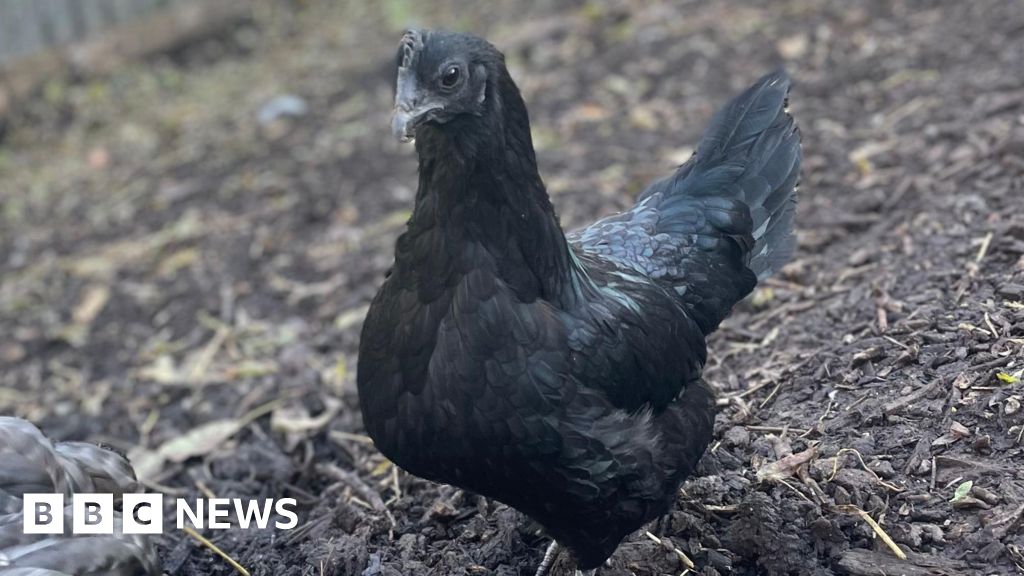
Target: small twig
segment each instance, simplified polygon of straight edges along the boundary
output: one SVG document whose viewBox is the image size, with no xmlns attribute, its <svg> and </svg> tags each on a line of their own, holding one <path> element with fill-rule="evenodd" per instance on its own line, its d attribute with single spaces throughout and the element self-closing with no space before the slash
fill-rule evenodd
<svg viewBox="0 0 1024 576">
<path fill-rule="evenodd" d="M 860 266 L 850 267 L 843 270 L 839 275 L 835 284 L 837 285 L 841 284 L 846 280 L 871 270 L 877 267 L 878 263 L 868 263 Z"/>
<path fill-rule="evenodd" d="M 200 352 L 198 357 L 192 365 L 187 375 L 188 382 L 193 383 L 202 383 L 210 366 L 215 358 L 217 353 L 231 333 L 231 328 L 225 325 L 221 325 L 217 329 L 214 335 L 207 344 Z"/>
<path fill-rule="evenodd" d="M 803 499 L 812 505 L 816 504 L 811 499 L 804 494 L 794 486 L 785 480 L 781 478 L 777 478 L 776 480 L 786 486 L 798 495 Z"/>
<path fill-rule="evenodd" d="M 738 408 L 738 414 L 732 419 L 737 422 L 741 422 L 747 420 L 751 415 L 750 406 L 745 399 L 739 397 L 735 397 L 731 400 Z"/>
<path fill-rule="evenodd" d="M 672 550 L 680 560 L 684 567 L 690 570 L 695 569 L 695 565 L 691 559 L 681 550 L 677 547 L 673 546 Z M 645 530 L 645 535 L 655 543 L 663 546 L 662 540 L 650 532 Z"/>
<path fill-rule="evenodd" d="M 750 431 L 772 433 L 786 433 L 787 431 L 796 434 L 803 434 L 809 432 L 809 429 L 796 428 L 773 426 L 748 425 L 744 427 Z"/>
<path fill-rule="evenodd" d="M 797 472 L 798 477 L 811 491 L 817 498 L 820 505 L 828 505 L 829 499 L 814 479 L 810 475 L 807 471 L 806 467 L 800 467 Z"/>
<path fill-rule="evenodd" d="M 879 332 L 883 334 L 888 331 L 889 326 L 888 322 L 887 309 L 883 306 L 879 305 L 876 309 L 876 321 L 878 326 Z"/>
<path fill-rule="evenodd" d="M 144 479 L 139 482 L 151 491 L 158 492 L 166 495 L 179 496 L 186 496 L 191 492 L 186 488 L 169 486 L 153 480 Z"/>
<path fill-rule="evenodd" d="M 984 312 L 984 318 L 985 322 L 991 332 L 996 339 L 1000 338 L 999 333 L 992 322 L 988 312 Z"/>
<path fill-rule="evenodd" d="M 831 410 L 836 403 L 834 400 L 830 400 L 823 414 L 818 418 L 817 423 L 817 428 L 820 430 L 823 424 L 824 419 L 827 418 Z M 801 438 L 805 437 L 811 434 L 815 429 L 809 429 L 808 431 L 800 435 Z"/>
<path fill-rule="evenodd" d="M 250 576 L 250 572 L 209 540 L 190 527 L 185 525 L 182 530 L 195 539 L 202 545 L 221 557 L 239 573 L 245 576 Z"/>
<path fill-rule="evenodd" d="M 759 409 L 763 409 L 771 400 L 776 394 L 779 390 L 783 382 L 779 381 L 768 396 L 763 400 L 759 406 Z"/>
<path fill-rule="evenodd" d="M 848 412 L 851 411 L 858 406 L 864 402 L 872 395 L 871 391 L 866 392 L 860 397 L 843 410 Z"/>
<path fill-rule="evenodd" d="M 930 395 L 939 387 L 942 382 L 942 378 L 935 378 L 928 384 L 919 388 L 910 394 L 901 397 L 887 404 L 883 408 L 883 412 L 887 415 L 895 413 Z"/>
<path fill-rule="evenodd" d="M 370 511 L 378 511 L 372 505 L 356 496 L 349 493 L 348 498 L 350 502 L 362 507 Z"/>
<path fill-rule="evenodd" d="M 394 496 L 395 500 L 400 499 L 402 495 L 399 479 L 399 471 L 398 466 L 392 466 L 392 480 L 393 484 Z"/>
<path fill-rule="evenodd" d="M 364 444 L 373 445 L 373 440 L 369 436 L 346 432 L 335 430 L 331 430 L 328 434 L 328 438 L 336 443 L 341 443 L 345 441 L 352 441 Z"/>
<path fill-rule="evenodd" d="M 908 351 L 911 347 L 887 335 L 883 335 L 882 337 L 892 343 L 903 348 Z"/>
<path fill-rule="evenodd" d="M 844 453 L 852 453 L 856 456 L 864 470 L 871 474 L 876 481 L 881 485 L 897 493 L 905 491 L 905 489 L 885 481 L 867 466 L 861 454 L 858 450 L 851 448 L 841 448 L 836 454 L 832 474 L 826 481 L 831 482 L 837 475 L 839 468 L 839 458 Z"/>
<path fill-rule="evenodd" d="M 331 478 L 347 486 L 357 493 L 367 508 L 385 514 L 392 526 L 397 523 L 385 504 L 379 493 L 365 483 L 357 474 L 344 470 L 333 464 L 327 464 L 319 464 L 315 466 L 316 471 L 320 474 Z M 356 500 L 356 496 L 349 496 L 352 501 Z"/>
<path fill-rule="evenodd" d="M 202 479 L 196 479 L 195 483 L 199 491 L 207 498 L 211 500 L 215 499 L 216 497 L 212 490 L 208 486 Z"/>
<path fill-rule="evenodd" d="M 980 263 L 985 257 L 990 246 L 991 242 L 993 238 L 993 232 L 989 231 L 986 235 L 981 241 L 981 245 L 975 259 L 975 263 Z"/>
<path fill-rule="evenodd" d="M 963 476 L 958 476 L 950 481 L 944 486 L 942 490 L 945 491 L 954 486 L 957 485 L 964 479 Z"/>
<path fill-rule="evenodd" d="M 852 504 L 841 505 L 836 507 L 839 511 L 846 513 L 859 515 L 873 530 L 878 537 L 887 545 L 897 558 L 904 560 L 908 559 L 906 555 L 884 530 L 867 512 Z"/>
<path fill-rule="evenodd" d="M 769 385 L 771 381 L 765 381 L 736 394 L 724 396 L 717 401 L 718 405 L 727 405 L 731 402 L 737 399 L 743 398 Z"/>
</svg>

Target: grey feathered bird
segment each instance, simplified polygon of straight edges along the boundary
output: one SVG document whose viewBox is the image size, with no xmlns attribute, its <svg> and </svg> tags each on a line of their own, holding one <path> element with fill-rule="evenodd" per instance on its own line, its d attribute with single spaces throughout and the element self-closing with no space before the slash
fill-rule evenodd
<svg viewBox="0 0 1024 576">
<path fill-rule="evenodd" d="M 537 169 L 526 108 L 498 50 L 481 38 L 448 32 L 412 30 L 404 36 L 399 47 L 393 133 L 403 140 L 415 139 L 419 163 L 419 188 L 407 230 L 397 241 L 394 266 L 371 305 L 362 331 L 357 380 L 365 426 L 382 453 L 413 474 L 464 488 L 507 503 L 534 518 L 588 570 L 602 564 L 628 534 L 670 510 L 682 482 L 690 475 L 713 435 L 713 394 L 700 377 L 707 355 L 705 339 L 761 279 L 780 269 L 794 251 L 793 221 L 800 164 L 799 134 L 786 109 L 790 81 L 784 72 L 769 73 L 716 114 L 691 160 L 666 178 L 648 186 L 631 209 L 564 235 Z M 557 546 L 552 547 L 539 572 L 544 573 Z"/>
<path fill-rule="evenodd" d="M 125 493 L 137 492 L 140 488 L 133 470 L 125 458 L 114 452 L 86 442 L 52 442 L 30 423 L 20 418 L 0 417 L 0 545 L 0 576 L 160 576 L 160 562 L 149 536 L 121 534 L 121 515 L 115 516 L 114 535 L 72 535 L 71 494 L 95 492 L 113 494 L 117 504 Z M 22 499 L 25 493 L 61 493 L 66 497 L 64 535 L 26 535 L 23 530 Z"/>
</svg>

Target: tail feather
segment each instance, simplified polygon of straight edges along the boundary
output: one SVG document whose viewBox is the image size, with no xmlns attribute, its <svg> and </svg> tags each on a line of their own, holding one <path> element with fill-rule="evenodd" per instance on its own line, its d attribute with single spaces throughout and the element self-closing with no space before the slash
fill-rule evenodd
<svg viewBox="0 0 1024 576">
<path fill-rule="evenodd" d="M 798 130 L 787 110 L 791 81 L 785 71 L 779 70 L 765 76 L 733 100 L 715 115 L 698 146 L 693 160 L 679 170 L 666 188 L 667 196 L 663 209 L 667 215 L 672 213 L 673 197 L 687 205 L 689 199 L 712 196 L 736 199 L 748 207 L 752 223 L 749 239 L 738 239 L 743 248 L 748 248 L 746 265 L 761 280 L 778 271 L 792 256 L 795 246 L 793 227 L 801 155 Z"/>
<path fill-rule="evenodd" d="M 708 126 L 697 150 L 697 166 L 718 164 L 724 158 L 733 156 L 732 152 L 751 137 L 762 135 L 777 119 L 779 111 L 786 107 L 786 101 L 791 82 L 784 70 L 778 70 L 763 77 L 717 113 Z"/>
<path fill-rule="evenodd" d="M 760 280 L 781 269 L 794 252 L 793 224 L 800 164 L 799 134 L 785 107 L 790 80 L 782 70 L 761 79 L 716 114 L 692 158 L 671 175 L 652 183 L 639 197 L 633 209 L 601 220 L 568 237 L 578 249 L 642 272 L 676 293 L 704 334 L 712 333 L 738 302 L 748 295 Z"/>
</svg>

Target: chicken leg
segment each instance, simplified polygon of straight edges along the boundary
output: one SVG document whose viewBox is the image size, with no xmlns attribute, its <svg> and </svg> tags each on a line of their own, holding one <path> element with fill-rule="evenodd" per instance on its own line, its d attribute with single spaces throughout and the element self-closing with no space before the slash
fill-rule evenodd
<svg viewBox="0 0 1024 576">
<path fill-rule="evenodd" d="M 553 540 L 548 547 L 542 560 L 534 576 L 549 576 L 552 567 L 555 561 L 564 548 Z M 597 568 L 585 571 L 575 570 L 574 576 L 597 576 Z"/>
<path fill-rule="evenodd" d="M 534 576 L 548 576 L 555 561 L 562 550 L 562 547 L 556 541 L 552 540 L 551 544 L 547 548 L 544 556 Z"/>
</svg>

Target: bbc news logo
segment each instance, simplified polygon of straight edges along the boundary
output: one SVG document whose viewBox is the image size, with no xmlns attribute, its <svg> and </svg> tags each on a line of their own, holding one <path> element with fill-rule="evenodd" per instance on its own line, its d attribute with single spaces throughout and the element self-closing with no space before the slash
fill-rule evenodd
<svg viewBox="0 0 1024 576">
<path fill-rule="evenodd" d="M 199 499 L 192 504 L 180 497 L 175 503 L 177 529 L 183 529 L 187 523 L 196 529 L 227 529 L 232 527 L 232 516 L 240 529 L 258 528 L 264 529 L 271 525 L 271 519 L 277 513 L 273 525 L 275 529 L 288 530 L 297 527 L 296 500 L 291 498 L 264 501 L 221 498 Z M 72 494 L 70 512 L 72 534 L 110 535 L 114 533 L 115 508 L 113 494 L 95 493 Z M 23 530 L 25 534 L 64 534 L 66 511 L 64 494 L 32 493 L 23 496 Z M 164 529 L 164 503 L 162 494 L 123 494 L 122 499 L 122 515 L 121 530 L 122 534 L 162 534 Z"/>
</svg>

